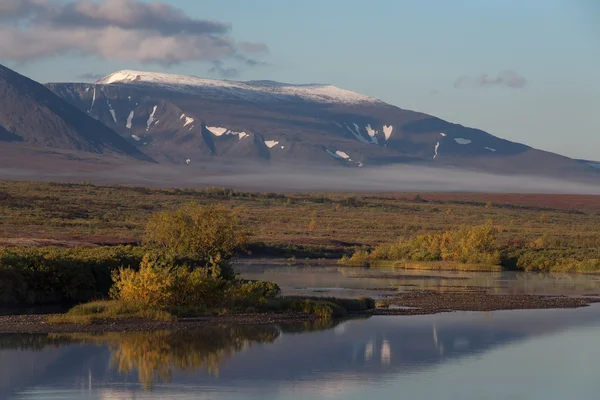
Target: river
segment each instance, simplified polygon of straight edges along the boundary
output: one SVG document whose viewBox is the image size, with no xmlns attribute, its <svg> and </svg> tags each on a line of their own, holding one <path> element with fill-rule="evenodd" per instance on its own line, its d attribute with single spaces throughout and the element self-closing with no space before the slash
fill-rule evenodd
<svg viewBox="0 0 600 400">
<path fill-rule="evenodd" d="M 600 368 L 600 303 L 579 309 L 498 311 L 494 312 L 459 312 L 420 316 L 380 316 L 342 321 L 283 325 L 248 326 L 212 326 L 199 329 L 169 332 L 50 335 L 0 335 L 0 399 L 276 399 L 544 399 L 598 399 L 600 384 L 597 372 Z M 295 284 L 286 285 L 286 280 L 293 271 L 283 266 L 277 269 L 265 268 L 245 275 L 278 275 L 277 281 L 288 291 L 337 292 L 381 289 L 385 280 L 390 285 L 415 284 L 415 279 L 402 280 L 388 278 L 351 278 L 341 287 L 319 274 L 343 274 L 335 268 L 304 271 L 305 281 L 294 279 Z M 548 276 L 528 279 L 498 275 L 468 275 L 469 282 L 501 282 L 496 285 L 489 284 L 490 290 L 551 291 L 563 286 L 574 292 L 594 290 L 595 279 L 556 277 L 553 284 Z M 423 279 L 424 285 L 437 285 L 435 279 Z"/>
</svg>

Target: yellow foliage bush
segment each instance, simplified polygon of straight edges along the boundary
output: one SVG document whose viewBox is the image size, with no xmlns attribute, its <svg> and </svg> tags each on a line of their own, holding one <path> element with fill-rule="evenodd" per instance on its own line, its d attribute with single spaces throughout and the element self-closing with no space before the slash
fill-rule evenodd
<svg viewBox="0 0 600 400">
<path fill-rule="evenodd" d="M 490 222 L 483 225 L 470 228 L 463 227 L 458 230 L 427 234 L 415 236 L 408 239 L 403 238 L 392 244 L 386 244 L 378 246 L 370 253 L 364 250 L 358 251 L 347 261 L 354 262 L 362 260 L 399 260 L 422 261 L 450 261 L 464 263 L 481 263 L 498 265 L 501 261 L 501 254 L 495 247 L 496 238 L 498 231 Z"/>
<path fill-rule="evenodd" d="M 218 269 L 196 268 L 192 269 L 186 266 L 174 266 L 165 261 L 145 254 L 138 271 L 126 268 L 119 269 L 113 273 L 114 284 L 111 290 L 111 297 L 126 303 L 139 304 L 150 307 L 191 306 L 201 308 L 208 308 L 220 304 L 224 295 L 223 290 L 227 283 L 220 275 Z"/>
<path fill-rule="evenodd" d="M 111 297 L 126 304 L 133 304 L 148 308 L 161 309 L 168 309 L 179 308 L 178 313 L 181 309 L 198 310 L 233 309 L 265 305 L 268 300 L 279 294 L 280 290 L 277 285 L 269 282 L 245 282 L 239 278 L 231 279 L 223 278 L 218 268 L 191 268 L 187 266 L 179 266 L 146 254 L 141 263 L 138 271 L 124 268 L 118 270 L 113 273 L 114 284 L 111 290 Z"/>
</svg>

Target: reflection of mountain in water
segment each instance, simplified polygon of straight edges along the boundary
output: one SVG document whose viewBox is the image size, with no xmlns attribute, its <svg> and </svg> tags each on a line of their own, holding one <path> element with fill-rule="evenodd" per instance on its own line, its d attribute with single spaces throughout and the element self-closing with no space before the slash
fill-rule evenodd
<svg viewBox="0 0 600 400">
<path fill-rule="evenodd" d="M 21 388 L 34 386 L 72 387 L 74 383 L 94 389 L 117 382 L 126 390 L 139 390 L 138 380 L 148 390 L 156 382 L 170 382 L 180 390 L 199 390 L 203 388 L 236 388 L 263 393 L 280 390 L 288 384 L 298 388 L 307 383 L 322 385 L 323 390 L 336 390 L 347 383 L 389 379 L 394 376 L 415 372 L 458 358 L 490 351 L 509 343 L 576 326 L 600 322 L 599 306 L 576 310 L 546 310 L 485 313 L 459 313 L 414 317 L 375 317 L 365 320 L 352 320 L 336 325 L 277 327 L 209 327 L 193 331 L 89 335 L 51 336 L 35 339 L 0 336 L 0 345 L 4 350 L 0 354 L 0 370 L 9 372 L 0 381 L 0 397 Z M 65 346 L 66 338 L 78 344 Z M 32 350 L 14 350 L 32 345 Z M 31 368 L 32 362 L 39 367 L 37 372 Z M 47 347 L 40 346 L 46 339 Z"/>
</svg>

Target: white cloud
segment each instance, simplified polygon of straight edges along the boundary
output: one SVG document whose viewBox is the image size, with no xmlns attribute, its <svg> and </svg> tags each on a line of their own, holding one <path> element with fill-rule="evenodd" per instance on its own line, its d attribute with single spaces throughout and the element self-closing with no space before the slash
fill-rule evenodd
<svg viewBox="0 0 600 400">
<path fill-rule="evenodd" d="M 505 71 L 500 73 L 495 77 L 491 77 L 487 74 L 481 74 L 477 76 L 463 76 L 457 79 L 454 84 L 454 88 L 470 87 L 505 86 L 511 88 L 523 88 L 526 84 L 526 80 L 524 77 L 513 71 Z"/>
<path fill-rule="evenodd" d="M 102 0 L 98 2 L 87 0 L 77 0 L 65 3 L 52 0 L 0 0 L 0 55 L 2 59 L 24 62 L 67 54 L 96 55 L 106 59 L 171 64 L 189 61 L 213 61 L 228 58 L 243 57 L 239 53 L 267 53 L 269 48 L 263 43 L 238 42 L 230 35 L 231 25 L 217 21 L 194 19 L 181 10 L 161 2 L 145 3 L 138 0 Z"/>
</svg>

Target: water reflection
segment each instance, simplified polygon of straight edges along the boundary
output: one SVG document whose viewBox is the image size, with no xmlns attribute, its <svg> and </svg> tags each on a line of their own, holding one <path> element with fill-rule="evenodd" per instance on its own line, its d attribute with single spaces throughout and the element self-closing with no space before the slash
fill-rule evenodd
<svg viewBox="0 0 600 400">
<path fill-rule="evenodd" d="M 203 371 L 218 376 L 220 366 L 236 353 L 252 346 L 253 343 L 273 343 L 281 331 L 274 326 L 214 326 L 197 330 L 85 334 L 16 335 L 0 335 L 0 348 L 27 350 L 39 350 L 43 348 L 77 344 L 104 346 L 111 352 L 111 367 L 121 375 L 127 376 L 136 373 L 143 390 L 151 390 L 156 382 L 171 383 L 174 370 L 183 371 Z"/>
<path fill-rule="evenodd" d="M 328 266 L 299 268 L 280 265 L 247 265 L 241 264 L 236 266 L 238 272 L 248 279 L 260 279 L 272 281 L 280 285 L 286 295 L 304 295 L 308 293 L 317 296 L 354 297 L 364 295 L 376 297 L 397 291 L 416 290 L 428 290 L 449 291 L 483 289 L 491 293 L 504 294 L 573 295 L 600 295 L 600 276 L 577 274 L 503 271 L 493 272 L 406 270 L 402 269 L 382 268 L 367 269 L 352 267 Z"/>
<path fill-rule="evenodd" d="M 424 385 L 405 392 L 408 397 L 419 398 L 420 390 L 435 388 L 439 371 L 449 370 L 454 374 L 472 369 L 473 363 L 480 362 L 493 369 L 499 380 L 521 368 L 522 360 L 495 367 L 500 354 L 514 354 L 529 361 L 520 373 L 527 374 L 532 369 L 539 371 L 561 362 L 552 358 L 557 351 L 556 344 L 545 344 L 544 337 L 560 334 L 558 342 L 569 342 L 569 336 L 579 337 L 576 330 L 590 325 L 596 336 L 600 333 L 600 305 L 576 310 L 546 310 L 479 313 L 458 313 L 413 317 L 374 317 L 369 319 L 258 327 L 213 326 L 189 331 L 142 333 L 111 333 L 96 335 L 0 335 L 0 398 L 14 397 L 31 399 L 70 398 L 137 398 L 196 398 L 198 393 L 211 392 L 211 398 L 254 399 L 277 398 L 364 398 L 366 389 L 379 390 L 403 382 L 410 385 L 411 379 L 421 380 Z M 564 380 L 569 381 L 569 371 L 565 371 Z"/>
</svg>

